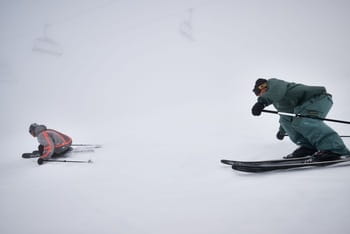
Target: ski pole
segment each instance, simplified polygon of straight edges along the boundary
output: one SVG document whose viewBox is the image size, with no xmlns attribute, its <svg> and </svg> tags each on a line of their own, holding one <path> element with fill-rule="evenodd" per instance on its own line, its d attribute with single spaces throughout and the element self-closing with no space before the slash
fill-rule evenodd
<svg viewBox="0 0 350 234">
<path fill-rule="evenodd" d="M 84 161 L 86 160 L 65 160 L 49 159 L 45 159 L 42 161 L 49 162 L 57 162 L 72 163 L 92 163 L 92 160 L 91 159 Z"/>
<path fill-rule="evenodd" d="M 289 116 L 296 117 L 308 118 L 321 120 L 326 121 L 335 122 L 339 123 L 350 124 L 350 122 L 349 121 L 345 121 L 333 119 L 322 118 L 320 117 L 307 115 L 297 114 L 292 113 L 282 112 L 267 110 L 262 110 L 262 112 L 276 114 Z"/>
<path fill-rule="evenodd" d="M 340 135 L 338 136 L 342 138 L 346 138 L 350 137 L 350 136 L 346 135 Z M 288 136 L 288 134 L 283 135 L 286 136 Z"/>
<path fill-rule="evenodd" d="M 97 148 L 101 148 L 102 146 L 103 145 L 95 144 L 72 144 L 72 146 L 83 146 Z"/>
</svg>

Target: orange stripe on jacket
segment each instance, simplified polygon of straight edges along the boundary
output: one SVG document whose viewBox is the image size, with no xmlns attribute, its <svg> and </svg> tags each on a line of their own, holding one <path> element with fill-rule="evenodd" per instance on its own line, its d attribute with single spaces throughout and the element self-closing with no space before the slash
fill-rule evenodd
<svg viewBox="0 0 350 234">
<path fill-rule="evenodd" d="M 41 154 L 41 158 L 46 158 L 51 156 L 54 152 L 54 146 L 55 148 L 54 144 L 46 131 L 42 133 L 42 134 L 45 139 L 45 140 L 48 144 L 44 146 L 44 151 L 42 155 Z"/>
<path fill-rule="evenodd" d="M 55 148 L 59 148 L 65 146 L 70 146 L 72 143 L 72 139 L 66 135 L 63 134 L 55 130 L 51 129 L 48 131 L 51 131 L 57 134 L 62 141 L 64 143 L 57 145 L 55 145 Z"/>
</svg>

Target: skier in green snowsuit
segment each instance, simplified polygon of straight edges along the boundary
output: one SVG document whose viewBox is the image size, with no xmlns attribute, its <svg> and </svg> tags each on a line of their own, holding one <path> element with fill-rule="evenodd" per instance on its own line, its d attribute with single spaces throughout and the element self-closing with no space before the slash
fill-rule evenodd
<svg viewBox="0 0 350 234">
<path fill-rule="evenodd" d="M 252 109 L 252 115 L 259 116 L 264 108 L 271 104 L 280 112 L 284 112 L 297 114 L 314 116 L 322 118 L 325 118 L 333 104 L 332 97 L 326 90 L 325 87 L 317 86 L 309 86 L 272 78 L 273 79 L 258 79 L 255 84 L 253 91 L 258 97 L 256 103 Z M 322 121 L 315 119 L 280 115 L 279 124 L 280 122 L 280 128 L 277 134 L 277 138 L 282 140 L 286 133 L 295 144 L 300 147 L 284 158 L 291 158 L 302 157 L 312 155 L 314 159 L 319 161 L 340 159 L 338 158 L 343 155 L 350 155 L 349 151 L 340 137 L 336 132 Z"/>
</svg>

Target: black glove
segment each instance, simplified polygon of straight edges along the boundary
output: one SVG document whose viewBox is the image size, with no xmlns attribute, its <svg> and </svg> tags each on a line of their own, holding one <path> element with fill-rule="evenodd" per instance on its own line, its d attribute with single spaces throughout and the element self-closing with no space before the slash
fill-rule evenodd
<svg viewBox="0 0 350 234">
<path fill-rule="evenodd" d="M 283 140 L 285 136 L 285 135 L 284 131 L 279 130 L 276 135 L 277 139 L 279 140 Z"/>
<path fill-rule="evenodd" d="M 38 151 L 40 154 L 41 156 L 43 154 L 44 150 L 44 146 L 43 145 L 39 145 L 38 147 Z"/>
<path fill-rule="evenodd" d="M 38 158 L 37 162 L 40 166 L 41 165 L 44 163 L 44 159 L 40 158 Z"/>
<path fill-rule="evenodd" d="M 262 102 L 257 102 L 252 108 L 252 113 L 254 116 L 258 116 L 261 115 L 262 110 L 266 107 L 265 106 Z"/>
</svg>

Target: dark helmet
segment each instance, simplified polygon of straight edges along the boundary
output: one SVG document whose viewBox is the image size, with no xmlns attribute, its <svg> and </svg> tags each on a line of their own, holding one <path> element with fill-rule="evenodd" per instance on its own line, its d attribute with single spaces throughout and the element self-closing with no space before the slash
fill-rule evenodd
<svg viewBox="0 0 350 234">
<path fill-rule="evenodd" d="M 29 133 L 33 136 L 35 136 L 42 131 L 47 129 L 45 125 L 40 125 L 36 123 L 32 123 L 29 128 Z"/>
<path fill-rule="evenodd" d="M 35 130 L 37 126 L 40 126 L 38 124 L 34 123 L 32 123 L 29 128 L 29 133 L 32 135 L 34 135 Z"/>
<path fill-rule="evenodd" d="M 253 91 L 257 97 L 260 93 L 262 88 L 262 85 L 267 83 L 267 80 L 262 78 L 258 78 L 260 79 L 256 80 L 255 85 Z"/>
</svg>

